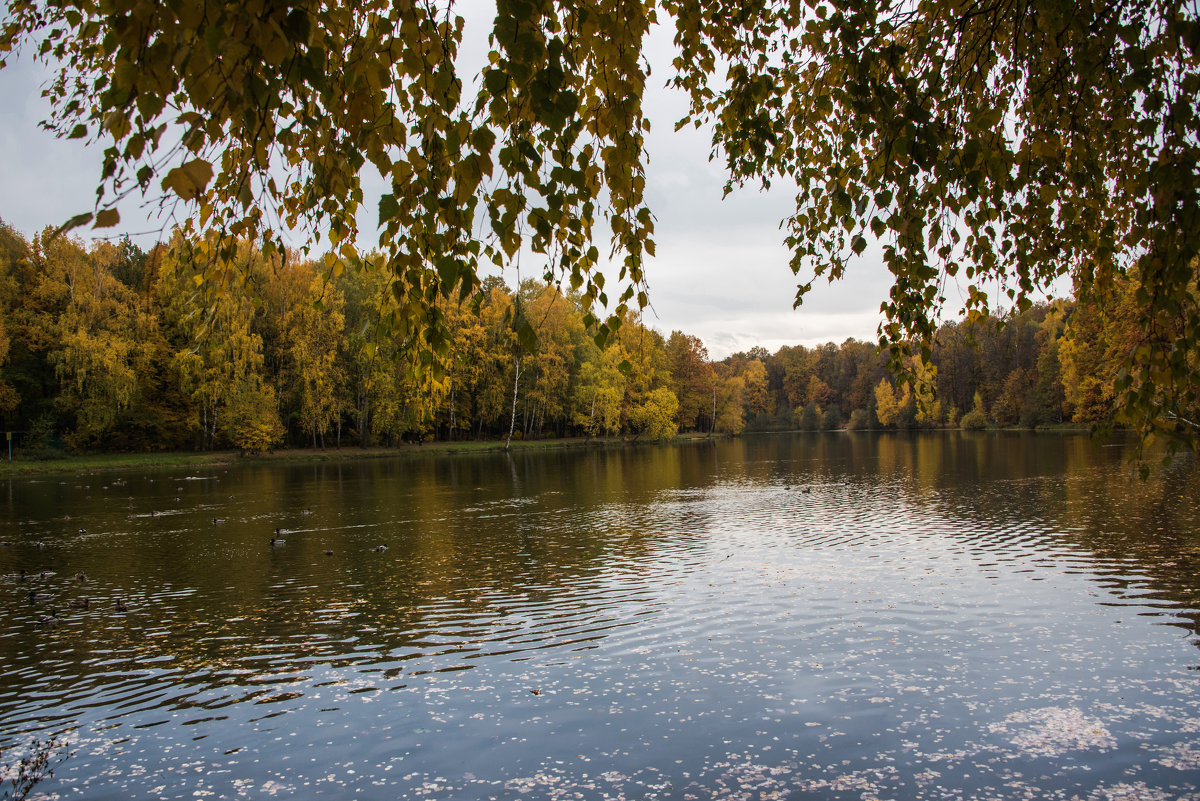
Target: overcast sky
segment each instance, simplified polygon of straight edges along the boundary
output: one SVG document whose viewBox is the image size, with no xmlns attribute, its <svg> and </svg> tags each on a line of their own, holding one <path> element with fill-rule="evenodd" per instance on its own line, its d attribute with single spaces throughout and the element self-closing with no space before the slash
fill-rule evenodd
<svg viewBox="0 0 1200 801">
<path fill-rule="evenodd" d="M 792 311 L 795 285 L 779 225 L 793 207 L 793 194 L 785 186 L 765 194 L 751 187 L 722 200 L 723 164 L 708 162 L 710 133 L 689 128 L 675 133 L 674 124 L 686 108 L 684 97 L 662 88 L 669 74 L 672 45 L 670 31 L 656 30 L 647 49 L 653 69 L 645 106 L 653 127 L 647 143 L 650 159 L 647 177 L 648 202 L 656 216 L 657 256 L 647 266 L 652 310 L 647 311 L 646 322 L 666 334 L 676 329 L 701 337 L 714 359 L 761 344 L 772 352 L 786 343 L 811 345 L 853 337 L 873 341 L 890 282 L 888 273 L 871 251 L 836 284 L 815 286 L 801 309 Z M 59 141 L 38 126 L 50 110 L 39 94 L 48 74 L 25 57 L 0 71 L 0 211 L 0 218 L 28 236 L 48 225 L 58 225 L 74 214 L 92 210 L 100 163 L 99 149 L 87 149 L 78 141 Z M 116 232 L 134 234 L 143 248 L 155 242 L 162 224 L 131 201 L 120 206 L 122 222 Z M 474 59 L 485 53 L 486 41 L 478 35 L 466 48 L 465 58 Z M 367 207 L 372 225 L 376 204 L 367 185 Z M 491 19 L 485 12 L 471 17 Z M 383 183 L 372 182 L 378 192 Z"/>
</svg>

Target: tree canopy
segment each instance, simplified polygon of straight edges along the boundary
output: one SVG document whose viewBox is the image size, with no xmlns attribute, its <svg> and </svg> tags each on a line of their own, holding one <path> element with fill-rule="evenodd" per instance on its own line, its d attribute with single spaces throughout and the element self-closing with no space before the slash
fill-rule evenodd
<svg viewBox="0 0 1200 801">
<path fill-rule="evenodd" d="M 281 229 L 302 229 L 328 248 L 330 272 L 354 260 L 364 171 L 375 168 L 391 185 L 378 201 L 380 259 L 370 263 L 389 277 L 388 326 L 402 349 L 442 363 L 449 352 L 448 326 L 437 297 L 484 298 L 481 269 L 531 252 L 544 260 L 546 277 L 579 293 L 588 327 L 603 342 L 633 308 L 646 306 L 646 261 L 654 255 L 654 219 L 645 202 L 645 42 L 653 24 L 674 26 L 676 54 L 671 82 L 691 98 L 686 124 L 712 125 L 715 157 L 727 160 L 730 186 L 786 179 L 797 184 L 796 211 L 785 222 L 800 301 L 817 278 L 836 278 L 877 239 L 894 280 L 879 337 L 898 365 L 913 343 L 929 353 L 948 281 L 967 283 L 969 317 L 983 316 L 997 303 L 1026 308 L 1039 288 L 1069 274 L 1081 301 L 1101 302 L 1133 278 L 1140 311 L 1114 389 L 1127 421 L 1145 432 L 1195 430 L 1200 397 L 1200 323 L 1196 254 L 1200 243 L 1200 22 L 1196 5 L 1179 0 L 903 0 L 708 0 L 497 0 L 487 64 L 478 75 L 462 75 L 457 65 L 466 22 L 448 0 L 288 0 L 149 2 L 141 0 L 10 0 L 0 35 L 0 52 L 30 48 L 59 70 L 49 89 L 53 131 L 104 144 L 104 164 L 94 208 L 72 224 L 117 225 L 116 201 L 129 192 L 157 193 L 187 206 L 191 227 L 223 231 L 225 238 L 196 240 L 205 257 L 203 279 L 219 287 L 239 281 L 232 243 L 257 239 L 267 255 L 282 251 Z M 599 268 L 606 243 L 619 273 L 611 295 Z"/>
<path fill-rule="evenodd" d="M 323 260 L 242 248 L 237 267 L 249 279 L 212 299 L 194 290 L 206 264 L 184 238 L 143 251 L 131 242 L 84 241 L 46 229 L 28 239 L 0 220 L 0 430 L 14 431 L 19 456 L 52 457 L 64 446 L 76 451 L 236 448 L 248 452 L 283 446 L 387 445 L 431 439 L 501 439 L 573 436 L 663 439 L 677 432 L 736 434 L 743 431 L 889 428 L 1106 426 L 1117 422 L 1117 365 L 1139 330 L 1138 284 L 1122 278 L 1112 304 L 1058 300 L 1007 313 L 1003 327 L 947 321 L 938 331 L 928 360 L 914 355 L 905 361 L 913 382 L 896 384 L 876 343 L 851 340 L 812 347 L 784 346 L 773 354 L 759 347 L 712 362 L 701 340 L 678 330 L 666 336 L 644 325 L 633 312 L 604 349 L 587 333 L 579 297 L 531 277 L 511 289 L 493 276 L 485 280 L 486 298 L 475 314 L 466 300 L 437 298 L 449 330 L 449 354 L 440 380 L 397 357 L 397 343 L 375 337 L 370 327 L 390 289 L 385 272 L 347 269 L 331 277 Z M 524 317 L 536 336 L 523 346 L 513 320 Z"/>
</svg>

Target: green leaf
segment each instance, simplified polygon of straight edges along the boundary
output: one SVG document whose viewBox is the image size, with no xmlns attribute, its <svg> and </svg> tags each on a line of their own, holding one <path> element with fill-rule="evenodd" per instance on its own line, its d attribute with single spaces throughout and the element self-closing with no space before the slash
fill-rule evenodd
<svg viewBox="0 0 1200 801">
<path fill-rule="evenodd" d="M 81 226 L 85 225 L 92 220 L 93 215 L 90 213 L 83 213 L 72 217 L 52 233 L 51 238 L 52 238 Z"/>
<path fill-rule="evenodd" d="M 487 154 L 491 152 L 496 140 L 496 134 L 488 128 L 481 127 L 474 130 L 471 135 L 472 144 L 476 152 L 482 154 Z"/>
<path fill-rule="evenodd" d="M 531 353 L 536 350 L 538 339 L 536 332 L 530 324 L 528 320 L 522 319 L 517 326 L 516 332 L 519 342 L 524 350 Z"/>
<path fill-rule="evenodd" d="M 120 216 L 118 210 L 114 208 L 100 210 L 95 217 L 94 228 L 102 228 L 115 226 L 120 222 Z"/>
<path fill-rule="evenodd" d="M 450 289 L 457 281 L 461 270 L 461 266 L 459 260 L 452 256 L 444 256 L 437 261 L 436 268 L 442 283 L 442 289 L 443 293 L 448 293 Z"/>
<path fill-rule="evenodd" d="M 311 23 L 308 15 L 302 8 L 294 8 L 288 14 L 283 26 L 283 30 L 291 41 L 307 45 L 311 30 Z"/>
<path fill-rule="evenodd" d="M 487 92 L 493 96 L 501 96 L 506 90 L 508 79 L 508 75 L 502 70 L 493 68 L 485 71 L 484 76 L 484 86 Z"/>
<path fill-rule="evenodd" d="M 399 206 L 394 194 L 387 193 L 382 195 L 379 202 L 379 226 L 383 226 L 399 212 Z"/>
</svg>

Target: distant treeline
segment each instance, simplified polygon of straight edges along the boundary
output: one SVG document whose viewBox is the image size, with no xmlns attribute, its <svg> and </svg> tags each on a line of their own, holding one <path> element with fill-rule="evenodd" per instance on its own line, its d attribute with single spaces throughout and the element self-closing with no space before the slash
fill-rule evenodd
<svg viewBox="0 0 1200 801">
<path fill-rule="evenodd" d="M 70 237 L 24 236 L 0 222 L 0 420 L 30 457 L 61 450 L 138 451 L 394 444 L 411 440 L 616 435 L 658 440 L 683 431 L 737 433 L 745 430 L 1016 425 L 1105 422 L 1112 418 L 1112 383 L 1137 321 L 1134 307 L 1099 309 L 1056 300 L 981 326 L 946 323 L 928 361 L 910 362 L 912 380 L 895 385 L 874 343 L 851 340 L 814 347 L 755 348 L 714 363 L 699 338 L 677 331 L 665 336 L 630 317 L 603 349 L 593 342 L 577 300 L 533 279 L 513 290 L 492 278 L 477 309 L 455 298 L 439 301 L 453 334 L 438 365 L 408 363 L 394 337 L 381 335 L 394 301 L 387 277 L 357 264 L 271 256 L 247 248 L 226 282 L 204 281 L 188 247 L 141 249 L 127 240 L 86 245 Z"/>
</svg>

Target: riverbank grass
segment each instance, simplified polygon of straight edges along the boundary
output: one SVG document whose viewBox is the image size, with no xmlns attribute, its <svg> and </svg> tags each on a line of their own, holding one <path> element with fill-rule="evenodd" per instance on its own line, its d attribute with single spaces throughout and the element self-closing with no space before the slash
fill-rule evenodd
<svg viewBox="0 0 1200 801">
<path fill-rule="evenodd" d="M 419 444 L 405 444 L 395 448 L 367 448 L 353 447 L 318 449 L 286 449 L 259 454 L 245 455 L 232 451 L 197 453 L 169 452 L 161 453 L 65 455 L 61 458 L 31 460 L 18 458 L 0 461 L 0 478 L 43 474 L 86 473 L 106 471 L 141 470 L 223 466 L 264 463 L 355 461 L 365 459 L 407 457 L 440 454 L 502 452 L 506 449 L 504 441 L 445 441 Z M 624 445 L 620 438 L 562 438 L 523 441 L 517 439 L 511 443 L 511 451 L 544 450 L 570 448 L 604 448 Z"/>
</svg>

